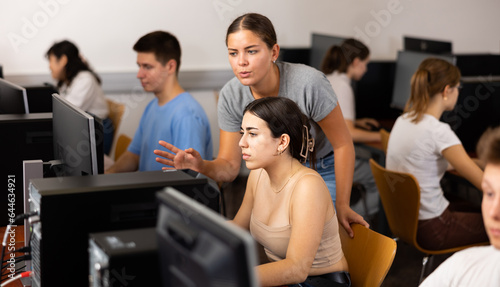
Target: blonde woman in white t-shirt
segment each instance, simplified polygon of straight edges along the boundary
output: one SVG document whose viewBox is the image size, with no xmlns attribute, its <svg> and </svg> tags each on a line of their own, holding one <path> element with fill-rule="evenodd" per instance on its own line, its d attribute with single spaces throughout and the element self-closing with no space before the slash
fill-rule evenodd
<svg viewBox="0 0 500 287">
<path fill-rule="evenodd" d="M 419 182 L 421 192 L 417 240 L 422 247 L 429 249 L 441 249 L 488 241 L 479 207 L 476 208 L 467 202 L 450 201 L 445 197 L 440 185 L 440 181 L 447 169 L 451 167 L 480 190 L 483 173 L 479 166 L 469 157 L 460 141 L 449 125 L 439 120 L 444 111 L 451 111 L 455 107 L 458 97 L 460 85 L 460 72 L 457 67 L 442 59 L 428 58 L 421 63 L 411 80 L 411 95 L 406 105 L 404 114 L 398 118 L 392 130 L 388 145 L 386 167 L 389 169 L 413 174 Z"/>
</svg>

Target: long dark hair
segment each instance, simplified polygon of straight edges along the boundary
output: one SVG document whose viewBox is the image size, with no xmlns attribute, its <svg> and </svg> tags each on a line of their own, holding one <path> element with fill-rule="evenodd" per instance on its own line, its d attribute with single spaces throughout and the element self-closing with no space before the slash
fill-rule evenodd
<svg viewBox="0 0 500 287">
<path fill-rule="evenodd" d="M 321 71 L 325 74 L 329 74 L 337 70 L 338 72 L 343 73 L 347 72 L 347 69 L 352 62 L 353 62 L 355 58 L 359 58 L 361 60 L 365 60 L 369 55 L 369 51 L 368 47 L 361 42 L 355 39 L 351 38 L 343 41 L 340 46 L 335 45 L 331 46 L 325 55 L 322 61 L 321 67 Z"/>
<path fill-rule="evenodd" d="M 283 134 L 288 134 L 290 138 L 289 151 L 292 157 L 302 162 L 308 159 L 314 169 L 315 157 L 315 150 L 310 151 L 307 158 L 304 157 L 306 150 L 314 141 L 310 132 L 311 125 L 309 119 L 302 112 L 296 103 L 288 98 L 278 97 L 266 97 L 254 101 L 246 106 L 244 113 L 249 112 L 265 121 L 270 129 L 273 137 L 278 138 Z M 309 143 L 306 139 L 310 139 Z"/>
<path fill-rule="evenodd" d="M 73 80 L 79 72 L 83 71 L 87 71 L 91 72 L 99 84 L 101 84 L 101 80 L 99 76 L 89 67 L 88 63 L 84 61 L 80 55 L 79 51 L 75 44 L 67 40 L 63 40 L 52 45 L 50 49 L 46 52 L 46 56 L 48 59 L 50 55 L 52 55 L 59 59 L 64 55 L 66 56 L 68 60 L 64 70 L 65 75 L 65 79 L 59 80 L 57 86 L 60 87 L 66 82 L 69 87 Z"/>
<path fill-rule="evenodd" d="M 228 42 L 228 38 L 230 34 L 237 32 L 241 30 L 248 30 L 254 33 L 267 45 L 270 50 L 277 42 L 276 32 L 272 23 L 267 17 L 260 14 L 254 13 L 247 13 L 235 19 L 229 27 L 228 27 L 226 35 L 226 47 Z"/>
</svg>

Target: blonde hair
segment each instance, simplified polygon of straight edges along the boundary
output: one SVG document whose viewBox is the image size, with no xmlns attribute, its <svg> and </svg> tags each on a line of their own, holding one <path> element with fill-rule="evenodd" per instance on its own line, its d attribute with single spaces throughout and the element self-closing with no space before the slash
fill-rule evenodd
<svg viewBox="0 0 500 287">
<path fill-rule="evenodd" d="M 426 110 L 427 110 L 430 99 L 437 94 L 443 92 L 447 85 L 452 86 L 457 85 L 460 81 L 461 74 L 458 68 L 447 61 L 436 58 L 427 58 L 421 63 L 411 79 L 411 95 L 405 106 L 404 112 L 409 114 L 413 122 L 418 122 Z"/>
</svg>

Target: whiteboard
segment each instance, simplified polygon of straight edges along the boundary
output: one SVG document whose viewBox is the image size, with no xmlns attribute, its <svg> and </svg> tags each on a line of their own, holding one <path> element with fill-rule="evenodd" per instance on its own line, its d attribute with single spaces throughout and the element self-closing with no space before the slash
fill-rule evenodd
<svg viewBox="0 0 500 287">
<path fill-rule="evenodd" d="M 82 54 L 98 73 L 131 73 L 136 71 L 135 53 L 131 48 L 140 36 L 155 30 L 166 30 L 176 35 L 182 45 L 182 58 L 181 71 L 204 71 L 229 70 L 225 40 L 226 29 L 233 19 L 246 12 L 257 12 L 268 16 L 275 25 L 279 44 L 284 47 L 309 47 L 313 32 L 364 38 L 371 50 L 373 59 L 394 59 L 401 48 L 403 35 L 409 35 L 453 41 L 455 52 L 499 52 L 500 42 L 497 29 L 500 25 L 500 0 L 467 1 L 463 0 L 423 1 L 399 0 L 251 0 L 120 0 L 40 0 L 32 1 L 2 0 L 0 6 L 0 62 L 6 75 L 20 75 L 49 74 L 48 62 L 43 55 L 56 40 L 69 39 L 78 45 Z"/>
</svg>

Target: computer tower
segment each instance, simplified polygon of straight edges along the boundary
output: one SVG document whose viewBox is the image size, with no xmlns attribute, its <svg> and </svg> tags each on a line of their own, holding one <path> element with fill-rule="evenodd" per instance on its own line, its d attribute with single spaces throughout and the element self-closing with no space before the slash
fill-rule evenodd
<svg viewBox="0 0 500 287">
<path fill-rule="evenodd" d="M 124 286 L 130 287 L 155 286 L 161 286 L 161 282 L 158 251 L 156 229 L 154 228 L 144 228 L 140 229 L 136 229 L 97 233 L 90 234 L 89 239 L 89 281 L 89 287 L 101 287 Z"/>
<path fill-rule="evenodd" d="M 0 175 L 6 182 L 6 186 L 9 184 L 8 188 L 5 188 L 0 197 L 0 207 L 8 208 L 8 198 L 14 198 L 16 202 L 12 202 L 9 208 L 13 207 L 9 212 L 5 211 L 0 213 L 0 226 L 6 226 L 13 217 L 23 213 L 23 160 L 41 160 L 45 162 L 53 159 L 52 118 L 52 113 L 42 113 L 40 114 L 6 114 L 0 115 L 0 133 L 2 138 L 0 141 L 0 149 L 3 153 L 2 158 L 2 164 L 0 164 Z M 15 195 L 8 195 L 7 193 Z M 9 213 L 13 210 L 15 212 Z"/>
<path fill-rule="evenodd" d="M 219 191 L 205 178 L 196 173 L 190 173 L 179 170 L 139 172 L 68 177 L 47 178 L 30 180 L 30 211 L 38 211 L 40 220 L 32 226 L 31 240 L 32 252 L 32 267 L 34 275 L 31 282 L 33 287 L 69 286 L 76 287 L 89 285 L 88 276 L 89 272 L 88 239 L 90 233 L 152 227 L 156 224 L 158 206 L 155 195 L 156 192 L 167 186 L 173 186 L 181 192 L 214 210 L 219 211 Z"/>
</svg>

